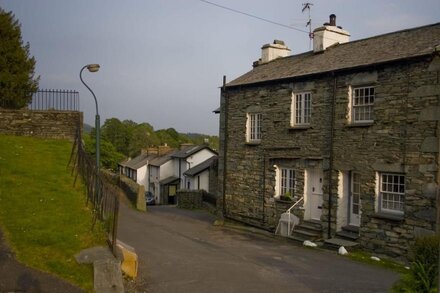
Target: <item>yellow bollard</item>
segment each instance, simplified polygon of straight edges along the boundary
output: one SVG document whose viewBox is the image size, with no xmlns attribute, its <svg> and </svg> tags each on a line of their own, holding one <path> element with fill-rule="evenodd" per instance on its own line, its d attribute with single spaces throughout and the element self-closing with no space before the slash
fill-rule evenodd
<svg viewBox="0 0 440 293">
<path fill-rule="evenodd" d="M 118 240 L 117 241 L 117 246 L 120 250 L 122 253 L 123 259 L 121 265 L 121 270 L 128 276 L 133 279 L 135 279 L 137 275 L 138 265 L 138 258 L 134 248 Z"/>
</svg>

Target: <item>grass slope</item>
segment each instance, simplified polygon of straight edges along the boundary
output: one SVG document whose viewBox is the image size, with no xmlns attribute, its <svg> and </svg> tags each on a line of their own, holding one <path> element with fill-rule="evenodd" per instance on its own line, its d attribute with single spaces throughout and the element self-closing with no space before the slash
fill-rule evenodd
<svg viewBox="0 0 440 293">
<path fill-rule="evenodd" d="M 102 228 L 97 224 L 92 232 L 91 225 L 92 219 L 90 210 L 85 206 L 84 186 L 80 182 L 73 186 L 74 178 L 66 168 L 69 158 L 72 145 L 69 141 L 37 139 L 39 138 L 7 136 L 0 135 L 0 224 L 8 241 L 19 260 L 29 266 L 55 274 L 89 291 L 93 289 L 93 272 L 91 266 L 77 264 L 73 256 L 83 249 L 105 243 L 105 236 Z"/>
</svg>

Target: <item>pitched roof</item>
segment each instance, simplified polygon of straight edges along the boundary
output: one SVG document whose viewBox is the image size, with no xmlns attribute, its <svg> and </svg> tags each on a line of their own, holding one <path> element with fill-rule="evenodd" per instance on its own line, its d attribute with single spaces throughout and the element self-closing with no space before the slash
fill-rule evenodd
<svg viewBox="0 0 440 293">
<path fill-rule="evenodd" d="M 156 156 L 154 155 L 142 154 L 128 161 L 123 161 L 125 162 L 120 163 L 120 165 L 136 170 L 147 164 L 149 160 L 151 160 L 155 158 Z"/>
<path fill-rule="evenodd" d="M 276 59 L 270 62 L 259 65 L 245 74 L 230 82 L 225 86 L 230 87 L 251 84 L 282 79 L 286 79 L 340 70 L 366 66 L 376 64 L 404 59 L 432 54 L 436 47 L 440 45 L 440 23 L 437 23 L 421 27 L 394 32 L 369 38 L 336 45 L 329 47 L 322 52 L 316 53 L 312 51 L 296 55 Z"/>
<path fill-rule="evenodd" d="M 179 151 L 173 151 L 169 153 L 155 158 L 148 163 L 153 166 L 159 167 L 165 163 L 172 159 L 172 155 L 178 152 Z"/>
<path fill-rule="evenodd" d="M 186 158 L 194 154 L 203 149 L 208 149 L 214 153 L 216 153 L 216 152 L 212 150 L 206 145 L 188 145 L 190 146 L 186 146 L 182 149 L 171 155 L 171 157 L 178 158 Z"/>
<path fill-rule="evenodd" d="M 171 177 L 168 177 L 162 180 L 160 180 L 160 184 L 162 185 L 166 185 L 172 183 L 176 181 L 179 181 L 179 178 L 174 176 L 169 176 Z"/>
<path fill-rule="evenodd" d="M 217 156 L 214 156 L 193 167 L 189 169 L 183 173 L 184 175 L 193 177 L 194 176 L 202 172 L 207 169 L 217 160 Z"/>
</svg>

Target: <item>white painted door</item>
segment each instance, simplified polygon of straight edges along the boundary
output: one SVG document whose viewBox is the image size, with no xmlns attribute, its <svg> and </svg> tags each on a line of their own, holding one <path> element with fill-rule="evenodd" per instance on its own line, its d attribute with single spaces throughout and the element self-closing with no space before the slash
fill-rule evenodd
<svg viewBox="0 0 440 293">
<path fill-rule="evenodd" d="M 350 201 L 349 218 L 349 224 L 355 226 L 360 226 L 360 204 L 361 206 L 360 197 L 360 176 L 358 173 L 352 172 L 351 175 Z"/>
<path fill-rule="evenodd" d="M 322 191 L 323 183 L 323 171 L 320 169 L 311 169 L 309 172 L 309 189 L 308 187 L 309 193 L 309 200 L 310 218 L 314 220 L 320 220 L 322 214 L 323 194 L 323 189 Z"/>
</svg>

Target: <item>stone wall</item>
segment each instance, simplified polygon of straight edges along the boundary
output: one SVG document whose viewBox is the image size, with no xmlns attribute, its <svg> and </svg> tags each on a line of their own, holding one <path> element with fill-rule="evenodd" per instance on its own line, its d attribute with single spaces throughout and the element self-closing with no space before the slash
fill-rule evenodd
<svg viewBox="0 0 440 293">
<path fill-rule="evenodd" d="M 177 193 L 177 205 L 179 208 L 192 209 L 199 209 L 203 207 L 203 201 L 202 201 L 204 190 L 178 190 Z"/>
<path fill-rule="evenodd" d="M 293 168 L 298 175 L 296 197 L 305 193 L 304 172 L 309 168 L 318 167 L 323 170 L 323 200 L 321 222 L 328 223 L 330 217 L 331 230 L 327 231 L 328 224 L 324 225 L 323 237 L 336 233 L 336 216 L 343 199 L 338 192 L 339 172 L 359 172 L 361 180 L 361 205 L 360 244 L 371 251 L 393 255 L 405 255 L 416 235 L 430 233 L 436 231 L 436 193 L 438 188 L 440 89 L 437 79 L 438 71 L 430 71 L 430 58 L 422 60 L 378 66 L 370 70 L 341 72 L 334 75 L 322 75 L 307 79 L 299 79 L 277 83 L 228 89 L 221 96 L 219 171 L 219 197 L 225 196 L 225 216 L 267 229 L 275 229 L 281 211 L 289 205 L 275 199 L 275 177 L 274 166 L 280 162 Z M 405 207 L 403 218 L 384 217 L 377 212 L 377 176 L 381 171 L 405 174 Z M 349 123 L 349 87 L 359 85 L 374 85 L 376 92 L 374 107 L 374 123 L 366 125 L 353 125 Z M 292 91 L 308 91 L 312 93 L 312 114 L 310 127 L 294 128 L 290 124 Z M 246 127 L 246 114 L 251 109 L 262 114 L 262 139 L 260 144 L 248 144 L 245 139 Z M 331 128 L 333 119 L 335 129 L 331 138 Z M 332 105 L 336 111 L 332 117 Z M 336 98 L 333 105 L 333 92 Z"/>
<path fill-rule="evenodd" d="M 83 112 L 59 111 L 42 111 L 20 110 L 12 110 L 0 109 L 0 134 L 27 136 L 33 136 L 47 138 L 68 139 L 72 141 L 75 137 L 78 125 L 82 128 L 83 120 Z"/>
<path fill-rule="evenodd" d="M 129 178 L 123 175 L 119 175 L 119 183 L 118 183 L 120 187 L 123 191 L 127 198 L 135 208 L 142 211 L 146 211 L 145 191 L 145 187 L 142 185 L 140 185 L 135 182 Z"/>
</svg>

